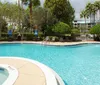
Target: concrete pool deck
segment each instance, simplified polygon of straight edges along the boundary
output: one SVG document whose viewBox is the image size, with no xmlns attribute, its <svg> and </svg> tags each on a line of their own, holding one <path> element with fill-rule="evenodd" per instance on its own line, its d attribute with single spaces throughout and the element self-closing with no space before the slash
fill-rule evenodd
<svg viewBox="0 0 100 85">
<path fill-rule="evenodd" d="M 52 42 L 38 41 L 14 41 L 10 42 L 6 41 L 0 41 L 0 44 L 7 43 L 5 44 L 9 43 L 7 44 L 12 43 L 12 44 L 15 43 L 19 43 L 24 44 L 22 43 L 31 44 L 36 44 L 49 45 L 54 45 L 58 46 L 61 45 L 59 46 L 70 45 L 76 45 L 81 44 L 92 43 L 96 43 L 100 44 L 100 42 L 96 41 L 88 41 L 74 42 Z"/>
<path fill-rule="evenodd" d="M 19 74 L 17 79 L 13 85 L 46 85 L 46 79 L 44 74 L 42 70 L 36 65 L 30 62 L 23 60 L 19 59 L 5 58 L 0 58 L 0 64 L 7 64 L 7 65 L 15 67 L 18 71 Z"/>
</svg>

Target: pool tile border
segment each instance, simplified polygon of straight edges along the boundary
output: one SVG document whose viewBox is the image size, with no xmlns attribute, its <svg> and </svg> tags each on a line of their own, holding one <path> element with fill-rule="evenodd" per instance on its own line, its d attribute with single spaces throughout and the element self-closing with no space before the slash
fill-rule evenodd
<svg viewBox="0 0 100 85">
<path fill-rule="evenodd" d="M 100 42 L 94 41 L 89 41 L 75 42 L 49 42 L 45 43 L 42 41 L 38 42 L 32 41 L 14 41 L 10 42 L 6 41 L 8 42 L 5 41 L 4 42 L 0 42 L 0 44 L 16 44 L 14 43 L 19 44 L 38 44 L 46 46 L 46 45 L 49 46 L 70 46 L 75 45 L 88 44 L 100 44 Z"/>
<path fill-rule="evenodd" d="M 26 59 L 26 58 L 19 58 L 19 57 L 0 57 L 0 59 L 19 59 L 19 60 L 27 61 L 27 62 L 33 63 L 34 65 L 36 65 L 37 67 L 39 67 L 44 74 L 45 75 L 45 78 L 46 79 L 44 85 L 57 85 L 57 82 L 55 76 L 52 71 L 49 69 L 50 68 L 44 65 L 45 65 L 38 62 L 39 61 L 31 60 L 31 59 Z M 8 84 L 4 84 L 4 85 L 8 85 Z M 20 76 L 19 76 L 20 77 Z M 16 82 L 15 83 L 16 83 Z M 9 85 L 10 85 L 10 84 Z M 11 84 L 12 85 L 12 84 Z M 16 85 L 16 84 L 15 85 Z"/>
</svg>

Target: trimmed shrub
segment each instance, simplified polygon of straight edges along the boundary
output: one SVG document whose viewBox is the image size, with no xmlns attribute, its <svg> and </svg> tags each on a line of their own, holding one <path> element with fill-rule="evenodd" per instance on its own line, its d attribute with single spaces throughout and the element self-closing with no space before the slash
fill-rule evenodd
<svg viewBox="0 0 100 85">
<path fill-rule="evenodd" d="M 24 33 L 23 35 L 26 41 L 27 40 L 33 40 L 34 36 L 34 34 L 32 33 Z"/>
<path fill-rule="evenodd" d="M 95 34 L 100 35 L 100 24 L 98 24 L 94 26 L 90 29 L 90 33 L 92 34 Z"/>
<path fill-rule="evenodd" d="M 80 34 L 80 30 L 75 28 L 71 30 L 71 34 L 76 35 L 74 36 L 79 36 Z"/>
<path fill-rule="evenodd" d="M 0 41 L 8 41 L 8 38 L 6 37 L 2 37 L 1 36 Z"/>
<path fill-rule="evenodd" d="M 94 40 L 96 41 L 100 41 L 100 24 L 98 24 L 94 26 L 90 29 L 90 33 L 94 35 Z"/>
<path fill-rule="evenodd" d="M 57 34 L 69 34 L 71 31 L 70 27 L 68 27 L 70 26 L 65 23 L 61 22 L 60 22 L 56 24 L 55 24 L 52 29 L 53 32 Z"/>
<path fill-rule="evenodd" d="M 80 34 L 80 30 L 75 28 L 74 27 L 71 31 L 71 37 L 73 41 L 74 41 L 78 40 L 75 38 L 78 37 Z"/>
</svg>

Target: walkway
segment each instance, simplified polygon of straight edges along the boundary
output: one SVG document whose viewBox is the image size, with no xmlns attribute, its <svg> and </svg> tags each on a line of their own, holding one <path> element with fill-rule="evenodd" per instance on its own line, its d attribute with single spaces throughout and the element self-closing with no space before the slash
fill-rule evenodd
<svg viewBox="0 0 100 85">
<path fill-rule="evenodd" d="M 99 43 L 100 45 L 100 42 L 94 41 L 86 41 L 74 42 L 48 42 L 46 43 L 42 41 L 37 42 L 33 41 L 18 41 L 8 42 L 4 41 L 6 42 L 1 41 L 0 44 L 8 43 L 6 44 L 11 43 L 9 44 L 14 43 L 28 43 L 26 44 L 30 43 L 28 44 L 32 43 L 30 44 L 36 44 L 49 45 L 59 45 L 57 46 L 61 45 L 59 46 L 68 45 L 75 45 L 79 44 L 92 43 Z"/>
<path fill-rule="evenodd" d="M 10 65 L 14 67 L 18 70 L 19 74 L 18 78 L 17 79 L 14 84 L 15 85 L 46 85 L 46 81 L 45 76 L 41 69 L 39 67 L 32 63 L 24 60 L 17 59 L 3 58 L 1 59 L 0 60 L 0 64 L 5 64 Z"/>
</svg>

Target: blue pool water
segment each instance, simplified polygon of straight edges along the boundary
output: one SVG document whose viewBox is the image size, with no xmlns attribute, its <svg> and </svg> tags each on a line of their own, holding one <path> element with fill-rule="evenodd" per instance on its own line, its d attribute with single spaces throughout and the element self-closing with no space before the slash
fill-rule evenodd
<svg viewBox="0 0 100 85">
<path fill-rule="evenodd" d="M 74 46 L 46 46 L 34 44 L 0 44 L 0 56 L 17 56 L 32 59 L 36 60 L 50 67 L 56 71 L 61 77 L 64 81 L 66 85 L 100 85 L 100 45 L 98 44 L 86 44 Z"/>
<path fill-rule="evenodd" d="M 7 71 L 8 70 L 6 70 L 2 68 L 0 68 L 0 85 L 2 85 L 8 77 L 9 75 Z"/>
</svg>

